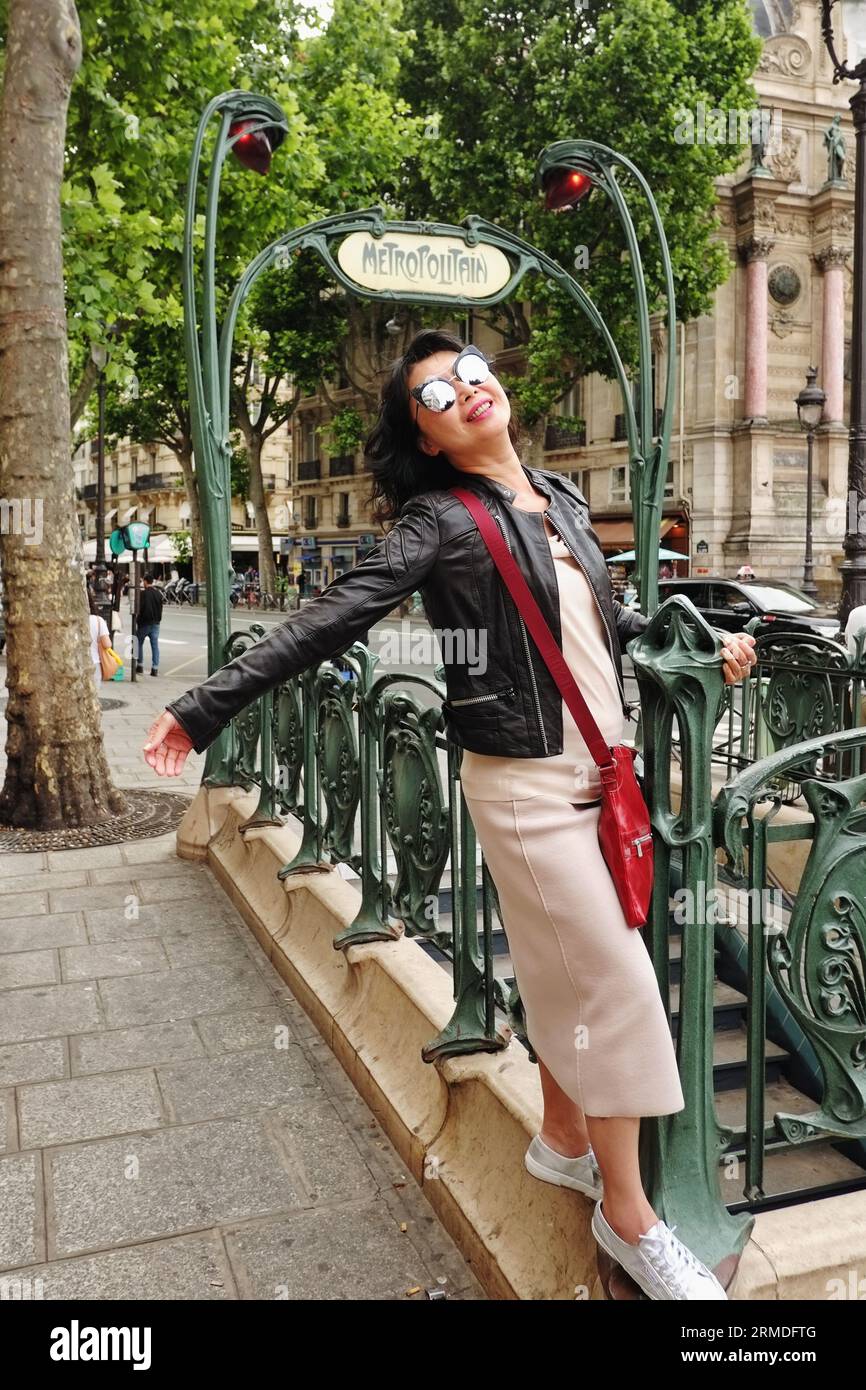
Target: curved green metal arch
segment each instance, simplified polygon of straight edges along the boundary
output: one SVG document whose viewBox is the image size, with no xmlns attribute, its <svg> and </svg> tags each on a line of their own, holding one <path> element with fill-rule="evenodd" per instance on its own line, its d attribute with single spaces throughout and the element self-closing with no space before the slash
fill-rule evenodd
<svg viewBox="0 0 866 1390">
<path fill-rule="evenodd" d="M 508 297 L 528 272 L 535 270 L 563 286 L 603 338 L 610 353 L 623 398 L 629 446 L 633 455 L 638 451 L 638 430 L 626 373 L 613 337 L 597 307 L 573 277 L 552 259 L 511 232 L 472 214 L 460 226 L 427 222 L 387 221 L 381 204 L 365 209 L 336 215 L 309 224 L 275 240 L 250 262 L 236 285 L 227 310 L 220 339 L 219 358 L 220 391 L 223 432 L 228 433 L 231 354 L 238 314 L 259 276 L 285 251 L 314 249 L 335 279 L 356 296 L 373 300 L 435 304 L 445 307 L 477 308 L 492 305 Z M 330 243 L 360 229 L 380 238 L 387 233 L 402 232 L 433 236 L 450 236 L 464 240 L 467 246 L 483 243 L 517 255 L 517 265 L 505 286 L 493 295 L 477 298 L 455 295 L 426 294 L 415 291 L 383 291 L 364 288 L 347 276 L 331 254 Z"/>
</svg>

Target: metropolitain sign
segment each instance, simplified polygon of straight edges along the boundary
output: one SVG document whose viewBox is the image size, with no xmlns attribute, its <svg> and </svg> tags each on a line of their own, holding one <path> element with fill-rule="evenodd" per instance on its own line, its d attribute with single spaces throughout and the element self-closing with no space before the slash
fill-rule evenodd
<svg viewBox="0 0 866 1390">
<path fill-rule="evenodd" d="M 344 274 L 368 290 L 418 292 L 448 296 L 456 293 L 469 298 L 486 298 L 502 289 L 509 282 L 513 268 L 500 248 L 486 244 L 467 245 L 460 239 L 446 235 L 434 236 L 408 232 L 395 232 L 376 237 L 366 231 L 357 231 L 346 237 L 339 247 L 336 259 Z"/>
</svg>

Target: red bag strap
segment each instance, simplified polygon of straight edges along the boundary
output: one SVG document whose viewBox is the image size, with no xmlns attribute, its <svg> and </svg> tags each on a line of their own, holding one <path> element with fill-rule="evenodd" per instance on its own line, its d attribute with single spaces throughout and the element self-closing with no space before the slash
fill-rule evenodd
<svg viewBox="0 0 866 1390">
<path fill-rule="evenodd" d="M 615 768 L 610 748 L 604 739 L 551 631 L 538 606 L 495 521 L 478 497 L 465 488 L 453 486 L 449 491 L 463 502 L 474 518 L 503 580 L 507 587 L 567 705 L 597 766 Z"/>
</svg>

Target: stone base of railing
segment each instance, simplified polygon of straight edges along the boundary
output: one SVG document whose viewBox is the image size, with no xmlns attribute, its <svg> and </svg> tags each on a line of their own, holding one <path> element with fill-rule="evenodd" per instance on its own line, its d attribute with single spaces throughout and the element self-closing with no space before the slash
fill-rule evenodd
<svg viewBox="0 0 866 1390">
<path fill-rule="evenodd" d="M 201 788 L 177 833 L 179 856 L 206 861 L 378 1120 L 492 1299 L 602 1299 L 590 1222 L 593 1204 L 589 1197 L 533 1179 L 524 1168 L 524 1152 L 542 1117 L 539 1072 L 515 1038 L 503 1050 L 424 1064 L 420 1049 L 446 1025 L 454 1008 L 449 975 L 409 938 L 334 950 L 333 939 L 356 915 L 359 896 L 335 868 L 295 874 L 280 882 L 276 872 L 295 855 L 301 837 L 293 826 L 238 829 L 257 805 L 257 793 Z M 852 1267 L 866 1276 L 866 1194 L 857 1194 L 759 1215 L 730 1296 L 739 1299 L 828 1298 L 827 1279 L 846 1279 Z"/>
</svg>

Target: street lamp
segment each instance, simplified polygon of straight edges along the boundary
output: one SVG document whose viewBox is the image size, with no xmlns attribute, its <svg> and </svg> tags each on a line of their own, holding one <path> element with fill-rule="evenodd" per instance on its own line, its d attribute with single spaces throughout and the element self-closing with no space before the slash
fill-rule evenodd
<svg viewBox="0 0 866 1390">
<path fill-rule="evenodd" d="M 812 504 L 813 448 L 814 433 L 821 419 L 826 396 L 823 390 L 816 385 L 817 368 L 810 366 L 806 374 L 806 385 L 795 399 L 800 426 L 807 432 L 807 485 L 806 508 L 806 536 L 803 581 L 801 587 L 804 593 L 815 598 L 818 592 L 813 575 L 812 536 Z"/>
<path fill-rule="evenodd" d="M 586 172 L 570 168 L 554 166 L 546 171 L 542 179 L 542 185 L 545 202 L 545 210 L 557 212 L 577 209 L 592 191 L 593 185 L 592 180 Z"/>
<path fill-rule="evenodd" d="M 634 296 L 638 342 L 638 389 L 636 402 L 619 356 L 604 322 L 591 304 L 586 305 L 591 320 L 606 334 L 622 392 L 625 430 L 628 443 L 638 582 L 642 611 L 649 617 L 658 606 L 658 556 L 660 523 L 672 427 L 676 361 L 676 316 L 673 271 L 664 228 L 652 190 L 639 169 L 624 155 L 590 139 L 574 139 L 555 142 L 542 151 L 536 173 L 546 210 L 558 214 L 579 211 L 595 190 L 609 201 L 624 233 Z M 625 172 L 648 211 L 661 262 L 666 308 L 668 343 L 665 397 L 660 430 L 656 426 L 652 363 L 652 334 L 649 299 L 637 227 L 617 175 Z"/>
<path fill-rule="evenodd" d="M 231 154 L 244 166 L 264 175 L 269 172 L 272 152 L 282 143 L 288 132 L 286 117 L 275 101 L 259 94 L 237 90 L 219 94 L 207 105 L 200 119 L 191 155 L 186 190 L 182 274 L 184 309 L 184 346 L 189 386 L 191 421 L 206 561 L 208 668 L 212 673 L 223 664 L 229 627 L 231 501 L 230 472 L 231 449 L 228 437 L 229 389 L 223 389 L 220 372 L 217 318 L 216 249 L 221 174 L 227 156 Z M 199 176 L 204 158 L 205 134 L 214 116 L 219 122 L 215 145 L 211 151 L 205 198 L 205 228 L 199 291 L 194 250 Z M 231 784 L 232 734 L 230 730 L 223 730 L 207 749 L 204 779 L 209 785 Z"/>
<path fill-rule="evenodd" d="M 856 142 L 855 174 L 853 275 L 854 287 L 851 362 L 851 394 L 849 444 L 847 528 L 844 544 L 845 560 L 840 567 L 843 586 L 838 618 L 844 628 L 851 609 L 866 603 L 866 442 L 866 353 L 863 348 L 866 323 L 864 236 L 866 228 L 866 0 L 822 0 L 822 33 L 834 70 L 834 84 L 845 79 L 858 81 L 858 89 L 850 99 Z M 844 35 L 849 62 L 840 59 L 837 46 L 839 32 Z M 834 9 L 838 21 L 834 27 Z"/>
<path fill-rule="evenodd" d="M 277 124 L 263 126 L 257 119 L 245 119 L 230 124 L 228 141 L 235 156 L 242 165 L 264 176 L 269 173 L 272 153 L 284 141 L 286 130 Z"/>
</svg>

